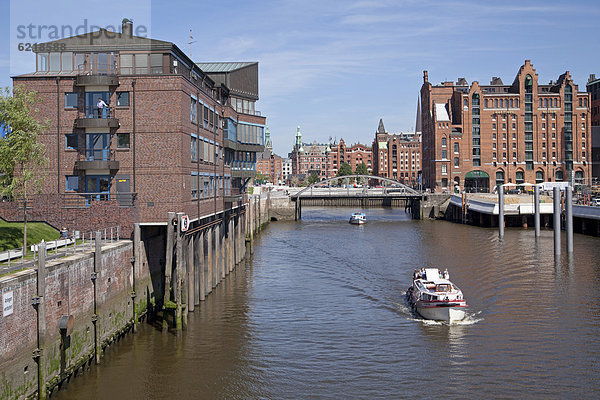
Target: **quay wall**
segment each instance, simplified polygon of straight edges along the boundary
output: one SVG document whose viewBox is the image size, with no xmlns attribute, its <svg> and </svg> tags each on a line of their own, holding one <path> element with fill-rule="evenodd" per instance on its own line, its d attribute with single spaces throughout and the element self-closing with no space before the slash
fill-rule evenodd
<svg viewBox="0 0 600 400">
<path fill-rule="evenodd" d="M 193 312 L 196 305 L 203 301 L 226 276 L 253 251 L 254 239 L 271 219 L 271 198 L 269 194 L 249 197 L 248 202 L 234 212 L 199 221 L 186 232 L 169 230 L 169 225 L 147 226 L 134 225 L 132 231 L 133 240 L 123 240 L 112 243 L 104 243 L 87 251 L 39 263 L 43 267 L 23 269 L 0 277 L 0 301 L 4 305 L 0 316 L 0 399 L 47 398 L 65 382 L 84 372 L 92 363 L 100 363 L 103 352 L 115 341 L 134 329 L 140 321 L 162 319 L 162 330 L 177 331 L 185 330 L 188 312 Z M 12 306 L 5 309 L 5 295 L 12 299 Z M 168 248 L 170 234 L 173 246 Z"/>
<path fill-rule="evenodd" d="M 0 291 L 3 295 L 12 294 L 12 310 L 4 309 L 0 319 L 0 399 L 15 399 L 32 397 L 37 393 L 39 384 L 48 395 L 65 380 L 76 374 L 92 362 L 98 354 L 132 326 L 135 315 L 145 308 L 147 299 L 142 297 L 132 298 L 134 280 L 137 289 L 141 292 L 153 293 L 150 269 L 141 269 L 134 274 L 132 262 L 134 243 L 128 239 L 119 242 L 102 244 L 99 257 L 92 251 L 47 261 L 43 278 L 43 293 L 38 293 L 38 277 L 36 269 L 27 269 L 0 277 Z M 71 319 L 69 329 L 60 331 L 60 319 Z M 36 296 L 40 299 L 38 304 L 34 304 Z"/>
</svg>

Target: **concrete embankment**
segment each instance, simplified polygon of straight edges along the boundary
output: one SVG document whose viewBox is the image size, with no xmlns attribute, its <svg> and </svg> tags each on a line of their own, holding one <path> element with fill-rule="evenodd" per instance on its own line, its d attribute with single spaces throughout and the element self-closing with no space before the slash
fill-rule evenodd
<svg viewBox="0 0 600 400">
<path fill-rule="evenodd" d="M 46 398 L 64 382 L 84 371 L 91 364 L 101 362 L 103 352 L 116 340 L 134 329 L 139 322 L 163 318 L 163 327 L 170 328 L 178 332 L 185 328 L 186 317 L 246 256 L 253 248 L 255 237 L 270 220 L 270 195 L 252 196 L 238 212 L 199 226 L 188 234 L 175 233 L 169 249 L 167 227 L 135 227 L 133 240 L 123 240 L 112 243 L 99 243 L 89 251 L 47 261 L 42 255 L 35 269 L 25 269 L 0 277 L 0 289 L 3 307 L 0 317 L 0 399 Z"/>
</svg>

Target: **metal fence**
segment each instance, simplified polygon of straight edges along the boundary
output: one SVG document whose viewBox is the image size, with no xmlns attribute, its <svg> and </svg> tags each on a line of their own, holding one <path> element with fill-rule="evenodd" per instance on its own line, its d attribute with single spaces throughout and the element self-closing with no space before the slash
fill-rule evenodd
<svg viewBox="0 0 600 400">
<path fill-rule="evenodd" d="M 101 232 L 101 241 L 104 243 L 112 243 L 120 240 L 120 226 L 110 227 L 88 232 L 73 231 L 68 237 L 46 242 L 47 259 L 57 258 L 87 251 L 93 249 L 95 245 L 95 232 Z M 35 265 L 38 259 L 38 243 L 27 247 L 29 251 L 25 252 L 23 247 L 0 252 L 0 274 L 11 272 L 15 270 L 29 267 Z"/>
</svg>

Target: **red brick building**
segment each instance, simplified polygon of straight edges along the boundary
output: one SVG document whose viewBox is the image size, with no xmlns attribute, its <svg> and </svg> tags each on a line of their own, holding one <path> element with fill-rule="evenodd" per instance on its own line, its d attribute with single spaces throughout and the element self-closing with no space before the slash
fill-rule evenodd
<svg viewBox="0 0 600 400">
<path fill-rule="evenodd" d="M 597 185 L 600 180 L 600 79 L 596 78 L 595 74 L 591 74 L 586 85 L 588 93 L 590 94 L 591 131 L 591 135 L 592 147 L 591 151 L 592 155 L 592 184 Z"/>
<path fill-rule="evenodd" d="M 374 155 L 373 166 L 373 175 L 384 177 L 396 180 L 410 186 L 417 186 L 419 182 L 419 177 L 421 169 L 421 135 L 416 132 L 396 134 L 390 134 L 385 131 L 384 125 L 381 119 L 372 146 Z"/>
<path fill-rule="evenodd" d="M 37 118 L 50 122 L 50 128 L 40 137 L 50 161 L 46 169 L 40 172 L 44 178 L 42 193 L 58 195 L 66 204 L 84 207 L 97 202 L 118 202 L 121 207 L 134 207 L 136 221 L 144 225 L 163 225 L 169 211 L 185 212 L 193 223 L 209 216 L 216 216 L 241 205 L 245 185 L 256 173 L 256 154 L 264 150 L 263 131 L 266 118 L 254 110 L 258 97 L 258 62 L 222 63 L 195 63 L 173 43 L 133 36 L 131 23 L 124 21 L 122 34 L 104 30 L 47 43 L 36 50 L 35 72 L 14 77 L 12 83 L 37 92 L 41 101 Z M 99 98 L 106 102 L 107 108 L 97 109 Z M 86 221 L 68 221 L 75 228 Z"/>
<path fill-rule="evenodd" d="M 588 182 L 591 175 L 591 153 L 589 93 L 580 91 L 567 70 L 557 81 L 544 84 L 538 83 L 538 76 L 530 61 L 526 60 L 519 70 L 512 84 L 505 85 L 500 78 L 494 77 L 489 85 L 481 85 L 475 80 L 470 86 L 463 77 L 456 82 L 444 82 L 439 85 L 430 84 L 426 70 L 421 91 L 421 118 L 423 133 L 422 140 L 423 186 L 434 191 L 451 190 L 455 184 L 469 191 L 491 191 L 497 184 L 554 181 L 565 181 L 572 178 L 575 184 Z"/>
<path fill-rule="evenodd" d="M 283 171 L 283 158 L 273 153 L 269 130 L 266 126 L 265 135 L 265 148 L 264 152 L 258 154 L 256 166 L 257 172 L 267 177 L 267 181 L 274 184 L 282 183 L 284 182 Z"/>
<path fill-rule="evenodd" d="M 358 165 L 364 163 L 367 167 L 367 171 L 371 174 L 373 169 L 372 166 L 372 152 L 371 147 L 358 143 L 348 147 L 342 138 L 338 143 L 334 142 L 330 147 L 331 151 L 330 154 L 331 164 L 330 173 L 328 177 L 332 177 L 336 175 L 341 164 L 345 162 L 349 164 L 353 172 L 356 172 Z"/>
</svg>

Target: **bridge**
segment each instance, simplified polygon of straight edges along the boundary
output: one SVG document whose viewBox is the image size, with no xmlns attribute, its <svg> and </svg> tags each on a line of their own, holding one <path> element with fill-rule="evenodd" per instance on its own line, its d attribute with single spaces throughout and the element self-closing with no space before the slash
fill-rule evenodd
<svg viewBox="0 0 600 400">
<path fill-rule="evenodd" d="M 295 203 L 295 220 L 301 219 L 302 205 L 323 206 L 349 206 L 365 208 L 370 207 L 404 207 L 406 211 L 410 210 L 414 219 L 419 219 L 420 213 L 420 202 L 423 196 L 420 192 L 393 179 L 369 175 L 345 175 L 347 176 L 329 178 L 314 184 L 290 195 L 290 199 Z M 352 179 L 356 183 L 349 183 Z"/>
</svg>

